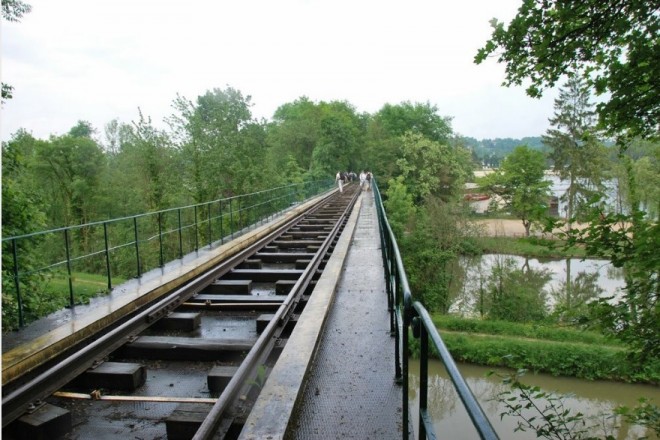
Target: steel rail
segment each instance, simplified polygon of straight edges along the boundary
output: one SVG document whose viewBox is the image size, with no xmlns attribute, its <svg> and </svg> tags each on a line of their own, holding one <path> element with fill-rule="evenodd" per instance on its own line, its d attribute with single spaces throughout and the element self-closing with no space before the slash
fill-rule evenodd
<svg viewBox="0 0 660 440">
<path fill-rule="evenodd" d="M 311 281 L 328 249 L 348 217 L 360 193 L 356 191 L 345 209 L 336 222 L 333 228 L 325 239 L 319 250 L 314 256 L 304 272 L 295 284 L 283 303 L 278 309 L 274 317 L 265 328 L 228 384 L 195 434 L 192 440 L 207 440 L 213 438 L 221 424 L 224 413 L 235 400 L 239 393 L 270 346 L 274 344 L 274 336 L 278 327 L 282 328 L 300 297 Z"/>
<path fill-rule="evenodd" d="M 8 392 L 2 399 L 2 424 L 3 428 L 19 417 L 35 404 L 40 402 L 89 368 L 94 364 L 125 343 L 132 337 L 148 327 L 156 320 L 183 303 L 217 278 L 225 274 L 251 254 L 271 241 L 305 217 L 319 209 L 319 207 L 336 197 L 336 193 L 331 193 L 318 201 L 315 205 L 285 221 L 270 233 L 222 262 L 217 266 L 153 303 L 132 314 L 133 316 L 96 339 L 70 356 L 56 363 Z M 4 384 L 2 388 L 6 389 L 8 385 Z"/>
</svg>

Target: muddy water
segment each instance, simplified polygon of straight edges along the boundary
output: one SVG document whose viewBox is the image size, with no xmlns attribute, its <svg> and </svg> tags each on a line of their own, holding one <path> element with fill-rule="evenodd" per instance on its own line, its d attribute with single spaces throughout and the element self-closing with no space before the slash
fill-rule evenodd
<svg viewBox="0 0 660 440">
<path fill-rule="evenodd" d="M 465 316 L 475 316 L 479 299 L 479 290 L 488 283 L 488 278 L 498 260 L 511 259 L 515 261 L 516 267 L 521 269 L 525 267 L 534 270 L 546 270 L 550 275 L 550 279 L 543 288 L 546 295 L 548 309 L 552 310 L 555 303 L 554 292 L 566 285 L 567 279 L 574 283 L 576 279 L 581 273 L 588 274 L 596 274 L 596 288 L 600 290 L 600 296 L 619 298 L 625 285 L 622 270 L 614 268 L 608 260 L 587 259 L 583 260 L 575 258 L 563 259 L 550 259 L 528 258 L 514 255 L 502 254 L 485 254 L 477 257 L 464 257 L 460 258 L 454 270 L 454 277 L 456 281 L 452 287 L 450 313 Z"/>
<path fill-rule="evenodd" d="M 573 412 L 580 412 L 596 419 L 588 421 L 588 425 L 598 425 L 590 433 L 598 438 L 603 438 L 607 435 L 611 435 L 618 440 L 638 439 L 645 436 L 650 439 L 658 440 L 657 436 L 640 427 L 623 425 L 620 418 L 608 418 L 602 414 L 611 414 L 614 408 L 624 405 L 630 407 L 636 406 L 638 399 L 644 397 L 653 401 L 656 405 L 660 404 L 660 387 L 649 385 L 638 385 L 601 381 L 590 381 L 528 373 L 523 380 L 524 383 L 537 386 L 546 391 L 561 394 L 573 394 L 564 400 L 564 405 Z M 432 361 L 429 365 L 429 409 L 434 421 L 435 431 L 438 438 L 458 440 L 471 440 L 478 437 L 440 361 Z M 458 367 L 501 439 L 524 440 L 537 438 L 534 431 L 514 432 L 517 425 L 517 419 L 511 416 L 499 417 L 505 408 L 493 399 L 501 392 L 508 389 L 502 382 L 501 377 L 485 375 L 494 368 L 462 364 Z M 417 439 L 417 414 L 419 379 L 419 361 L 410 360 L 410 402 L 413 422 Z M 501 374 L 509 374 L 507 370 L 498 369 Z"/>
</svg>

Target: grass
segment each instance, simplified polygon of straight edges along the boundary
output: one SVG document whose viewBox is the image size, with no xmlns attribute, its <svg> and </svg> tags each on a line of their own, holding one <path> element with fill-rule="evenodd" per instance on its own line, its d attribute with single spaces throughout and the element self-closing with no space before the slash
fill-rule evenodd
<svg viewBox="0 0 660 440">
<path fill-rule="evenodd" d="M 73 289 L 75 304 L 83 304 L 88 303 L 90 298 L 102 295 L 107 293 L 107 277 L 103 275 L 99 275 L 80 272 L 73 272 L 71 278 Z M 69 280 L 66 273 L 58 272 L 48 279 L 44 292 L 47 295 L 53 298 L 66 298 L 68 304 L 69 290 Z M 114 286 L 126 281 L 122 278 L 113 277 L 112 282 Z"/>
<path fill-rule="evenodd" d="M 546 341 L 579 343 L 614 346 L 623 346 L 619 341 L 605 336 L 597 332 L 580 330 L 575 328 L 538 324 L 476 319 L 468 319 L 447 315 L 434 314 L 432 318 L 435 325 L 440 331 L 445 330 L 464 333 L 483 334 L 530 339 L 541 339 Z"/>
<path fill-rule="evenodd" d="M 579 247 L 564 248 L 564 242 L 556 240 L 552 240 L 535 237 L 516 238 L 508 237 L 478 237 L 474 239 L 476 244 L 484 253 L 497 253 L 510 254 L 529 257 L 552 258 L 584 258 L 588 256 L 584 249 Z"/>
<path fill-rule="evenodd" d="M 432 319 L 444 342 L 455 360 L 487 366 L 521 369 L 561 376 L 568 376 L 593 380 L 597 379 L 656 384 L 660 383 L 660 361 L 654 360 L 643 366 L 636 365 L 630 361 L 623 345 L 598 333 L 548 325 L 528 324 L 460 318 L 445 315 L 433 314 Z M 412 356 L 419 355 L 419 341 L 412 338 L 410 347 Z"/>
</svg>

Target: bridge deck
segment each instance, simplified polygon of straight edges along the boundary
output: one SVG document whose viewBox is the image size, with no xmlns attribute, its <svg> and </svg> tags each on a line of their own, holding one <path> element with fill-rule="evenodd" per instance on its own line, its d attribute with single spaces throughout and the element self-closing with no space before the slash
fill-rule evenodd
<svg viewBox="0 0 660 440">
<path fill-rule="evenodd" d="M 295 409 L 287 424 L 287 431 L 275 433 L 274 438 L 309 439 L 345 438 L 368 439 L 397 439 L 402 437 L 402 388 L 394 382 L 394 339 L 390 336 L 385 283 L 380 248 L 379 230 L 373 193 L 365 191 L 356 207 L 360 211 L 351 217 L 354 224 L 354 233 L 346 239 L 347 258 L 344 265 L 335 270 L 339 280 L 328 302 L 332 309 L 324 313 L 326 326 L 315 346 L 316 352 L 312 366 L 305 365 L 304 382 L 294 397 Z M 101 307 L 97 304 L 76 307 L 75 311 L 36 323 L 23 331 L 3 338 L 3 381 L 7 366 L 15 358 L 35 356 L 64 340 L 70 338 L 91 323 L 118 310 L 131 298 L 169 285 L 184 272 L 199 272 L 204 266 L 203 260 L 208 261 L 237 244 L 233 242 L 217 250 L 198 253 L 192 261 L 174 262 L 151 277 L 145 277 L 139 282 L 130 282 L 116 290 L 122 293 L 105 298 Z M 250 241 L 249 237 L 235 241 Z M 273 225 L 267 225 L 262 229 L 270 229 Z M 244 438 L 258 438 L 247 434 Z"/>
<path fill-rule="evenodd" d="M 378 223 L 373 193 L 364 192 L 357 225 L 348 253 L 347 261 L 338 285 L 334 303 L 328 317 L 315 360 L 308 374 L 305 389 L 289 426 L 286 438 L 297 439 L 402 439 L 402 388 L 395 384 L 394 339 L 390 334 L 384 273 L 381 255 Z"/>
</svg>

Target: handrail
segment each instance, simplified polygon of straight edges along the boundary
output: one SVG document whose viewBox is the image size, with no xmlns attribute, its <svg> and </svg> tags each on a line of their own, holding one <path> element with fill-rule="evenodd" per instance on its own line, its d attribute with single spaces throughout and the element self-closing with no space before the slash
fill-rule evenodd
<svg viewBox="0 0 660 440">
<path fill-rule="evenodd" d="M 376 203 L 380 233 L 382 255 L 385 272 L 390 318 L 390 332 L 395 338 L 395 379 L 402 384 L 403 422 L 403 436 L 405 440 L 409 438 L 408 427 L 410 423 L 409 406 L 409 364 L 408 357 L 410 328 L 415 338 L 420 338 L 420 383 L 418 412 L 419 416 L 419 438 L 436 438 L 433 422 L 428 410 L 428 383 L 429 337 L 433 343 L 464 406 L 481 439 L 495 439 L 499 438 L 479 404 L 463 378 L 424 306 L 420 303 L 413 300 L 397 242 L 385 213 L 380 192 L 376 181 L 372 179 L 372 186 Z"/>
<path fill-rule="evenodd" d="M 68 286 L 68 306 L 73 307 L 79 299 L 74 292 L 75 271 L 105 276 L 106 282 L 103 290 L 113 289 L 113 280 L 140 277 L 145 273 L 206 247 L 211 249 L 245 232 L 251 226 L 267 220 L 295 204 L 331 189 L 335 183 L 331 179 L 293 184 L 201 203 L 146 213 L 2 238 L 3 251 L 11 258 L 3 258 L 2 274 L 11 282 L 2 285 L 10 291 L 3 294 L 3 307 L 14 310 L 17 327 L 25 326 L 26 297 L 33 292 L 35 281 L 25 294 L 25 283 L 39 276 L 58 272 Z M 4 304 L 5 297 L 15 299 L 15 304 Z M 48 297 L 38 302 L 53 301 Z"/>
</svg>

